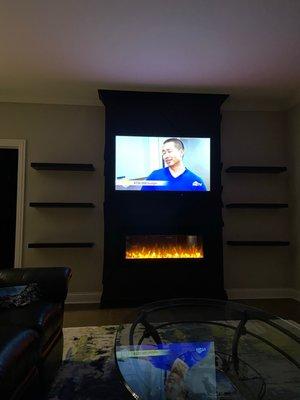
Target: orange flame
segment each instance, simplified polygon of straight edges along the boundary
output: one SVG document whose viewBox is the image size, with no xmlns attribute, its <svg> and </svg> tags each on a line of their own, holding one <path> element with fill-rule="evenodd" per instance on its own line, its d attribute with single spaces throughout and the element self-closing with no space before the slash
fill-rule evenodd
<svg viewBox="0 0 300 400">
<path fill-rule="evenodd" d="M 151 247 L 139 246 L 136 245 L 131 247 L 131 249 L 126 251 L 126 259 L 156 259 L 175 258 L 173 259 L 182 258 L 204 258 L 204 255 L 202 246 L 167 246 L 163 246 L 155 245 Z"/>
</svg>

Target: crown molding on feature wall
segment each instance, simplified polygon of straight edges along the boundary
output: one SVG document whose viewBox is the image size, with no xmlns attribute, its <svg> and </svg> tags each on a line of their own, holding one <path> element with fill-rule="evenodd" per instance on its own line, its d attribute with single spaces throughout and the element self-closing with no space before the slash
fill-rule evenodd
<svg viewBox="0 0 300 400">
<path fill-rule="evenodd" d="M 98 98 L 97 89 L 89 95 L 77 95 L 73 96 L 68 94 L 56 93 L 47 93 L 39 94 L 41 93 L 23 94 L 18 94 L 0 93 L 0 103 L 37 104 L 67 105 L 80 106 L 94 106 L 103 107 Z"/>
<path fill-rule="evenodd" d="M 19 93 L 0 92 L 0 103 L 47 104 L 60 105 L 91 106 L 104 107 L 97 95 L 97 89 L 86 92 L 73 94 L 68 92 L 67 93 L 57 92 L 46 92 Z M 230 94 L 228 90 L 229 96 L 221 108 L 224 111 L 283 111 L 291 108 L 300 103 L 300 93 L 288 99 L 283 99 L 268 97 L 250 97 Z M 173 89 L 170 89 L 170 92 L 177 92 Z M 185 93 L 181 90 L 178 90 L 178 93 Z M 195 91 L 190 90 L 191 93 L 196 93 Z M 144 91 L 141 87 L 140 91 Z M 159 89 L 154 90 L 155 91 L 160 91 Z M 190 91 L 186 90 L 186 94 Z M 162 92 L 167 92 L 164 89 Z M 199 90 L 197 93 L 201 93 Z"/>
</svg>

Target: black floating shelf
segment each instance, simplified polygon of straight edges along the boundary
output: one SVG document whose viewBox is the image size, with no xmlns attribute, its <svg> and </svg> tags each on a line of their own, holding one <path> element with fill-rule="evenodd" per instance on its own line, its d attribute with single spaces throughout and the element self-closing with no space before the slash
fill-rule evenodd
<svg viewBox="0 0 300 400">
<path fill-rule="evenodd" d="M 228 167 L 225 171 L 228 173 L 279 173 L 287 171 L 287 167 L 273 166 L 230 166 L 232 167 Z"/>
<path fill-rule="evenodd" d="M 94 243 L 90 242 L 86 242 L 78 243 L 79 242 L 73 243 L 51 243 L 47 242 L 49 243 L 28 243 L 28 248 L 90 248 L 94 246 Z"/>
<path fill-rule="evenodd" d="M 229 203 L 231 204 L 226 204 L 226 208 L 254 208 L 259 209 L 257 208 L 264 209 L 283 208 L 287 208 L 289 204 L 285 203 Z"/>
<path fill-rule="evenodd" d="M 288 241 L 227 241 L 227 244 L 233 246 L 287 246 L 291 243 Z"/>
<path fill-rule="evenodd" d="M 67 171 L 94 171 L 95 169 L 93 165 L 94 164 L 82 164 L 62 163 L 31 163 L 31 167 L 37 170 L 46 170 Z"/>
<path fill-rule="evenodd" d="M 95 206 L 95 204 L 91 203 L 79 203 L 71 202 L 73 203 L 61 202 L 30 202 L 29 205 L 30 207 L 45 208 L 94 208 Z"/>
</svg>

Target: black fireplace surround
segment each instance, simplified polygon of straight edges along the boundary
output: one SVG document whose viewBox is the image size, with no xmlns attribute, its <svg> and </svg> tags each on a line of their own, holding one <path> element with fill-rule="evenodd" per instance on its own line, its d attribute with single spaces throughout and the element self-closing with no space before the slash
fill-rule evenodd
<svg viewBox="0 0 300 400">
<path fill-rule="evenodd" d="M 104 253 L 103 288 L 101 307 L 140 305 L 146 302 L 168 298 L 195 297 L 225 299 L 223 278 L 222 226 L 220 131 L 221 114 L 220 107 L 228 95 L 137 92 L 99 90 L 99 96 L 106 108 L 105 149 Z M 117 135 L 131 136 L 180 137 L 209 137 L 211 145 L 210 164 L 210 176 L 211 190 L 206 192 L 161 192 L 119 191 L 115 190 L 115 139 Z M 192 258 L 126 259 L 126 241 L 130 235 L 188 235 L 202 238 L 203 258 Z"/>
</svg>

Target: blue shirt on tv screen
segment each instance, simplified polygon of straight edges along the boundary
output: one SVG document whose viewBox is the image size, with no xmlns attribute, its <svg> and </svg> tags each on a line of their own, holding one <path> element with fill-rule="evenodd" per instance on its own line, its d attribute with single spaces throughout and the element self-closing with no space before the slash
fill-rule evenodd
<svg viewBox="0 0 300 400">
<path fill-rule="evenodd" d="M 198 176 L 187 169 L 183 173 L 177 177 L 173 177 L 170 172 L 168 167 L 153 171 L 147 178 L 147 181 L 162 181 L 166 184 L 158 185 L 154 183 L 147 185 L 142 186 L 141 190 L 144 191 L 207 191 L 206 187 L 202 179 Z"/>
</svg>

